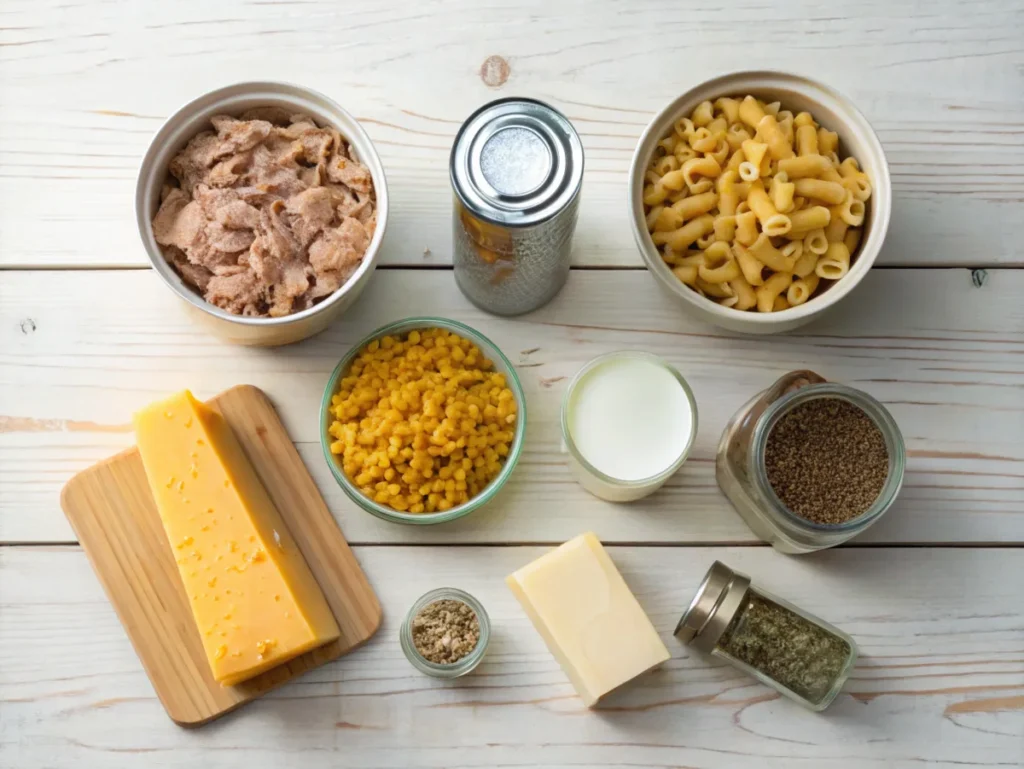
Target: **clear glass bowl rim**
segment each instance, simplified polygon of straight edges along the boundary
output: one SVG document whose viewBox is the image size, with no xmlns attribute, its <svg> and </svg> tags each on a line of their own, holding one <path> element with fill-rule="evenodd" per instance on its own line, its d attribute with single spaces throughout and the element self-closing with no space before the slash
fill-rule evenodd
<svg viewBox="0 0 1024 769">
<path fill-rule="evenodd" d="M 417 525 L 428 525 L 448 522 L 463 517 L 490 501 L 502 488 L 518 462 L 524 442 L 526 426 L 526 398 L 520 381 L 512 363 L 491 340 L 466 324 L 446 318 L 427 316 L 414 316 L 390 323 L 375 330 L 356 343 L 335 367 L 325 387 L 320 410 L 320 437 L 323 454 L 337 482 L 349 498 L 365 511 L 387 521 Z M 417 514 L 401 512 L 375 502 L 364 495 L 347 477 L 330 447 L 333 440 L 328 431 L 333 417 L 330 412 L 331 401 L 340 380 L 360 351 L 369 343 L 386 335 L 394 335 L 427 328 L 444 328 L 473 342 L 500 369 L 503 365 L 508 387 L 513 393 L 517 408 L 516 429 L 508 455 L 498 476 L 476 496 L 464 503 L 442 512 Z"/>
</svg>

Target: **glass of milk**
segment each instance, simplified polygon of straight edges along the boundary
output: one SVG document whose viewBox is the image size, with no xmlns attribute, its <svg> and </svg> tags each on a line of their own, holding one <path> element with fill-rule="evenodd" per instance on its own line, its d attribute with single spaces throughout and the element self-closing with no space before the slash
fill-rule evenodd
<svg viewBox="0 0 1024 769">
<path fill-rule="evenodd" d="M 623 351 L 599 356 L 585 365 L 571 381 L 564 396 L 561 413 L 562 436 L 574 477 L 589 492 L 603 499 L 618 502 L 637 500 L 655 491 L 683 464 L 692 446 L 697 430 L 697 410 L 694 397 L 686 381 L 677 370 L 657 356 L 645 352 Z"/>
</svg>

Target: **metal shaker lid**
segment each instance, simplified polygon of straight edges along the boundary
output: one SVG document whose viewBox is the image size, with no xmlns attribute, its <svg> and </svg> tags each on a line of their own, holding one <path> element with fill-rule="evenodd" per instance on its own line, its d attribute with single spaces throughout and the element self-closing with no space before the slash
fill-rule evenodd
<svg viewBox="0 0 1024 769">
<path fill-rule="evenodd" d="M 679 639 L 705 652 L 711 652 L 715 647 L 739 609 L 750 585 L 750 579 L 716 560 L 706 574 L 692 602 L 681 618 L 674 632 Z"/>
<path fill-rule="evenodd" d="M 581 185 L 584 161 L 582 143 L 569 120 L 557 110 L 537 100 L 522 98 L 509 98 L 492 102 L 480 108 L 466 120 L 456 137 L 450 157 L 450 174 L 453 187 L 461 202 L 477 217 L 504 226 L 528 226 L 548 220 L 568 205 L 578 193 Z"/>
</svg>

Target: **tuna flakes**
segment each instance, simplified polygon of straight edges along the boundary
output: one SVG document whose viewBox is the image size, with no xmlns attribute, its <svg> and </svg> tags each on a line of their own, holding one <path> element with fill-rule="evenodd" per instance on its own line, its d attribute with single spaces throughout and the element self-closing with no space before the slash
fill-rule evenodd
<svg viewBox="0 0 1024 769">
<path fill-rule="evenodd" d="M 212 304 L 234 314 L 257 317 L 280 317 L 307 309 L 342 287 L 362 262 L 376 227 L 376 202 L 372 178 L 367 168 L 354 159 L 349 146 L 335 129 L 318 127 L 311 117 L 274 108 L 253 109 L 239 117 L 213 116 L 212 128 L 197 135 L 170 161 L 170 181 L 164 188 L 160 205 L 151 226 L 165 257 L 186 282 Z"/>
</svg>

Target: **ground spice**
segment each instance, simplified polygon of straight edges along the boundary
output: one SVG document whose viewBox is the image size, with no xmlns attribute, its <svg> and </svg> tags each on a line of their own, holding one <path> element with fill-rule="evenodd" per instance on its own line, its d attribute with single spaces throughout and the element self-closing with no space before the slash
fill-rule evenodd
<svg viewBox="0 0 1024 769">
<path fill-rule="evenodd" d="M 742 606 L 718 643 L 718 648 L 751 667 L 815 705 L 821 702 L 832 689 L 850 660 L 852 649 L 846 640 L 760 594 L 750 588 Z"/>
<path fill-rule="evenodd" d="M 412 637 L 415 648 L 423 658 L 430 662 L 438 664 L 452 664 L 464 658 L 474 650 L 480 638 L 480 624 L 476 613 L 466 604 L 458 600 L 444 599 L 427 604 L 414 618 L 412 624 Z"/>
<path fill-rule="evenodd" d="M 799 404 L 781 418 L 768 436 L 765 451 L 765 468 L 769 482 L 782 503 L 792 512 L 812 522 L 822 524 L 840 524 L 862 515 L 878 498 L 888 477 L 889 459 L 884 437 L 876 424 L 862 409 L 841 398 L 818 398 Z"/>
</svg>

